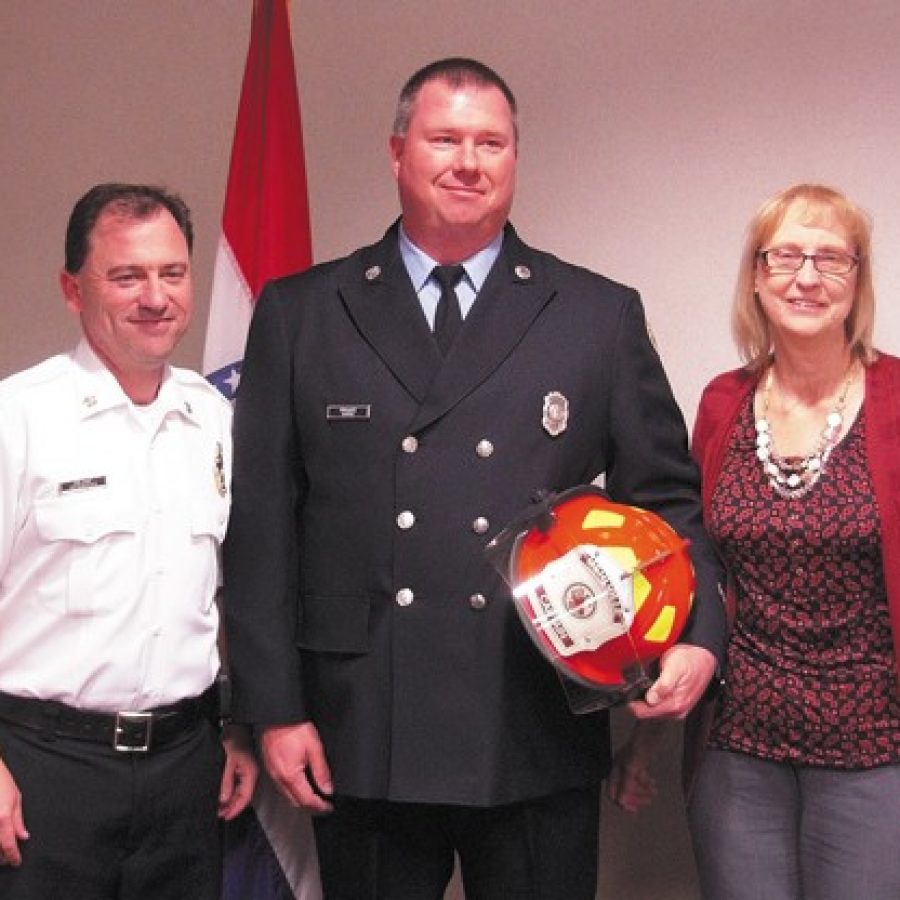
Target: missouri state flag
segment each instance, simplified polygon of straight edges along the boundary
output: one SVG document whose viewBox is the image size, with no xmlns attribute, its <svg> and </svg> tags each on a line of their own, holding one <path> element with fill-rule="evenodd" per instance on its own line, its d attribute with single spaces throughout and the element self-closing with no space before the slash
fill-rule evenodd
<svg viewBox="0 0 900 900">
<path fill-rule="evenodd" d="M 242 357 L 253 306 L 267 280 L 304 269 L 312 262 L 304 152 L 297 86 L 286 0 L 254 0 L 250 41 L 236 123 L 213 284 L 203 366 L 208 379 L 228 398 L 232 400 L 240 378 Z M 322 900 L 310 817 L 289 805 L 262 774 L 252 808 L 226 827 L 223 900 Z"/>
<path fill-rule="evenodd" d="M 216 261 L 203 362 L 206 377 L 231 400 L 238 383 L 245 342 L 254 303 L 267 280 L 307 268 L 312 260 L 306 178 L 299 103 L 286 0 L 254 0 L 250 41 L 237 118 Z"/>
</svg>

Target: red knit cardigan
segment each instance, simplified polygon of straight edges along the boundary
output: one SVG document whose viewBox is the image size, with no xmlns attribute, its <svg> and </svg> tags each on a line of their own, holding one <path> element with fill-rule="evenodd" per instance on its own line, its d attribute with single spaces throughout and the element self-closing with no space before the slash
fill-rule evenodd
<svg viewBox="0 0 900 900">
<path fill-rule="evenodd" d="M 900 687 L 900 358 L 880 353 L 876 361 L 866 368 L 866 389 L 863 403 L 866 419 L 866 454 L 880 517 L 883 565 L 897 667 L 898 683 Z M 737 417 L 748 396 L 756 386 L 759 377 L 742 368 L 718 375 L 704 389 L 693 432 L 692 451 L 701 470 L 704 517 L 709 521 L 712 496 L 720 474 L 724 458 Z M 710 695 L 695 710 L 686 726 L 685 745 L 684 783 L 688 789 L 713 718 L 714 698 Z M 735 602 L 730 586 L 725 599 L 729 624 L 733 622 Z"/>
</svg>

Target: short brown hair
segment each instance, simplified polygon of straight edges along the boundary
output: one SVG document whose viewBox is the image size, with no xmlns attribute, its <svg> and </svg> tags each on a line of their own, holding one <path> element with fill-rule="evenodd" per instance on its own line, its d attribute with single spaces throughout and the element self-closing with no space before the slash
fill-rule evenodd
<svg viewBox="0 0 900 900">
<path fill-rule="evenodd" d="M 193 246 L 193 228 L 190 210 L 181 197 L 162 188 L 148 185 L 110 182 L 96 185 L 86 192 L 76 203 L 70 215 L 65 238 L 65 270 L 72 274 L 77 274 L 83 266 L 88 253 L 90 235 L 101 215 L 109 210 L 127 218 L 146 219 L 153 217 L 162 209 L 169 210 L 185 237 L 189 253 Z"/>
<path fill-rule="evenodd" d="M 438 80 L 444 81 L 454 88 L 472 85 L 479 87 L 495 87 L 502 92 L 510 107 L 516 140 L 518 143 L 517 103 L 512 91 L 500 75 L 488 66 L 476 60 L 464 57 L 451 57 L 434 61 L 415 72 L 404 85 L 399 96 L 393 126 L 393 136 L 406 137 L 415 104 L 419 93 L 426 83 Z"/>
</svg>

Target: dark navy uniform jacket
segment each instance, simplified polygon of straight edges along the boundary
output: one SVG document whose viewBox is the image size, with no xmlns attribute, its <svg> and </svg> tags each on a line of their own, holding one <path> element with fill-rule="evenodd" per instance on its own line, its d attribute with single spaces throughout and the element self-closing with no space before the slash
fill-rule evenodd
<svg viewBox="0 0 900 900">
<path fill-rule="evenodd" d="M 608 716 L 572 714 L 555 670 L 526 635 L 503 579 L 484 556 L 487 540 L 526 507 L 537 489 L 561 491 L 603 475 L 611 499 L 655 510 L 691 541 L 698 588 L 685 639 L 721 655 L 724 637 L 719 564 L 702 530 L 697 472 L 689 456 L 685 427 L 647 329 L 637 292 L 525 245 L 508 225 L 501 252 L 445 360 L 436 346 L 398 251 L 396 224 L 378 244 L 266 286 L 254 313 L 236 407 L 233 506 L 225 550 L 226 612 L 236 719 L 262 725 L 311 719 L 322 735 L 338 794 L 413 802 L 496 805 L 597 783 L 609 765 Z M 555 391 L 569 401 L 566 428 L 555 436 L 544 425 L 544 399 Z"/>
</svg>

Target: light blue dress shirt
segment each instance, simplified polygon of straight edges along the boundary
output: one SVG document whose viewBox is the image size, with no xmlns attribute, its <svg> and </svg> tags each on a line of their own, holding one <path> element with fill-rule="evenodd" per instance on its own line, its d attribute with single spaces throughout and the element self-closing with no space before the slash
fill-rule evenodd
<svg viewBox="0 0 900 900">
<path fill-rule="evenodd" d="M 401 225 L 399 231 L 399 247 L 402 258 L 420 302 L 429 327 L 433 330 L 436 309 L 440 294 L 440 288 L 435 279 L 430 277 L 433 269 L 438 263 L 412 243 Z M 472 306 L 500 252 L 503 239 L 502 230 L 491 243 L 461 263 L 465 271 L 465 276 L 456 287 L 462 318 L 466 317 Z"/>
</svg>

